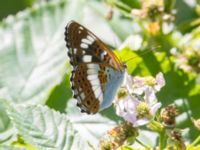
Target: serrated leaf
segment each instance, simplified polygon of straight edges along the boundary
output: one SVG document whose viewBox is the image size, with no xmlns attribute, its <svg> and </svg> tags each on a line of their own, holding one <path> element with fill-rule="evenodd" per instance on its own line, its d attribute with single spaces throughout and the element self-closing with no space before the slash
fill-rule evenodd
<svg viewBox="0 0 200 150">
<path fill-rule="evenodd" d="M 11 16 L 4 20 L 0 25 L 0 30 L 1 38 L 2 43 L 0 47 L 0 87 L 6 87 L 10 91 L 10 95 L 13 97 L 15 102 L 19 102 L 40 103 L 44 103 L 44 102 L 48 95 L 48 91 L 53 87 L 60 82 L 64 73 L 63 69 L 66 63 L 67 58 L 66 53 L 64 49 L 64 45 L 62 40 L 63 36 L 64 24 L 62 24 L 64 16 L 66 12 L 68 2 L 60 1 L 56 3 L 42 3 L 34 7 L 22 12 L 18 13 L 16 17 Z"/>
<path fill-rule="evenodd" d="M 103 116 L 99 114 L 92 115 L 88 115 L 80 112 L 79 108 L 75 107 L 76 100 L 72 99 L 72 100 L 68 102 L 68 106 L 66 112 L 67 110 L 67 115 L 70 120 L 73 124 L 73 126 L 74 128 L 85 141 L 90 143 L 91 144 L 95 147 L 99 145 L 99 142 L 100 140 L 106 132 L 116 126 L 116 120 L 112 119 L 113 116 L 107 117 L 109 116 Z M 112 115 L 110 114 L 108 113 L 108 115 Z"/>
<path fill-rule="evenodd" d="M 6 108 L 2 105 L 4 101 L 9 100 L 10 100 L 9 94 L 8 93 L 6 89 L 0 89 L 0 103 L 1 101 L 0 110 L 0 144 L 4 144 L 4 147 L 7 143 L 8 145 L 11 141 L 16 139 L 15 136 L 15 130 L 14 130 L 12 122 L 11 122 L 9 117 L 8 116 L 6 112 Z"/>
<path fill-rule="evenodd" d="M 28 150 L 28 149 L 21 147 L 23 148 L 20 147 L 12 146 L 0 145 L 0 149 L 3 150 Z"/>
<path fill-rule="evenodd" d="M 19 134 L 23 137 L 25 142 L 39 149 L 53 149 L 64 150 L 64 149 L 68 150 L 77 145 L 73 145 L 78 141 L 79 142 L 77 135 L 70 122 L 66 117 L 66 116 L 50 109 L 44 106 L 21 106 L 13 107 L 12 105 L 8 104 L 7 105 L 7 111 Z"/>
<path fill-rule="evenodd" d="M 38 149 L 43 149 L 48 150 L 46 149 L 69 150 L 89 150 L 89 143 L 95 147 L 100 143 L 98 143 L 103 134 L 109 129 L 115 125 L 115 122 L 105 118 L 100 115 L 92 116 L 84 115 L 80 115 L 80 112 L 74 112 L 70 114 L 67 114 L 68 118 L 65 115 L 50 109 L 45 106 L 13 106 L 7 102 L 5 103 L 9 116 L 17 129 L 17 133 L 21 135 L 26 143 Z"/>
<path fill-rule="evenodd" d="M 14 132 L 12 128 L 12 125 L 9 118 L 8 117 L 6 111 L 5 113 L 5 109 L 4 107 L 0 105 L 0 143 L 5 143 L 3 142 L 9 141 L 13 138 L 13 134 Z"/>
</svg>

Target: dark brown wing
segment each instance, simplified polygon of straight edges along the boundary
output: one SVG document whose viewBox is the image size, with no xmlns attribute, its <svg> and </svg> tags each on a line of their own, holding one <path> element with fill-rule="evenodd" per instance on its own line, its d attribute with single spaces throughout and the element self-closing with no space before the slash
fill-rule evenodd
<svg viewBox="0 0 200 150">
<path fill-rule="evenodd" d="M 113 52 L 99 39 L 91 32 L 87 29 L 78 23 L 74 21 L 70 21 L 72 22 L 69 22 L 66 28 L 65 35 L 65 39 L 67 44 L 68 50 L 68 55 L 70 59 L 70 62 L 74 67 L 81 63 L 90 62 L 94 62 L 99 63 L 101 62 L 110 64 L 110 65 L 116 69 L 121 70 L 122 66 L 120 62 Z"/>
<path fill-rule="evenodd" d="M 105 84 L 107 81 L 107 77 L 105 72 L 106 64 L 102 64 L 86 63 L 88 64 L 81 63 L 83 64 L 78 65 L 74 71 L 72 72 L 71 81 L 71 86 L 73 90 L 74 98 L 78 99 L 77 100 L 77 106 L 79 106 L 80 107 L 82 112 L 85 112 L 89 114 L 91 113 L 93 114 L 97 112 L 98 112 L 100 105 L 103 100 L 103 95 L 105 88 Z"/>
<path fill-rule="evenodd" d="M 98 112 L 100 105 L 103 100 L 103 95 L 105 88 L 105 84 L 107 79 L 105 71 L 105 67 L 110 67 L 116 70 L 121 70 L 122 66 L 120 62 L 113 52 L 105 46 L 103 42 L 100 40 L 92 33 L 84 27 L 76 22 L 72 21 L 66 27 L 65 35 L 65 39 L 67 44 L 68 51 L 68 55 L 70 59 L 70 62 L 73 67 L 72 75 L 70 79 L 73 92 L 74 96 L 77 100 L 77 104 L 81 109 L 82 112 L 90 113 L 94 114 L 94 113 Z"/>
</svg>

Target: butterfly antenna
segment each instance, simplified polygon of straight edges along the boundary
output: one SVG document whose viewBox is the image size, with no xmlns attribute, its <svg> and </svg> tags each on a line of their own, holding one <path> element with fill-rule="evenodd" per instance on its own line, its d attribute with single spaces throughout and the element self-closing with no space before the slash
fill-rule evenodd
<svg viewBox="0 0 200 150">
<path fill-rule="evenodd" d="M 119 58 L 120 62 L 122 62 L 122 58 L 118 49 L 117 51 Z"/>
<path fill-rule="evenodd" d="M 108 45 L 112 50 L 116 50 L 117 56 L 118 56 L 120 61 L 122 61 L 122 56 L 121 58 L 120 53 L 117 48 L 117 51 L 116 48 L 117 46 L 118 48 L 117 43 L 116 37 L 117 39 L 117 37 L 113 35 L 112 38 L 114 42 L 113 45 L 114 43 L 114 48 L 112 45 Z"/>
<path fill-rule="evenodd" d="M 152 47 L 152 48 L 148 50 L 143 52 L 143 53 L 140 54 L 140 56 L 142 56 L 146 54 L 155 50 L 156 49 L 162 47 L 159 45 L 155 47 Z M 137 58 L 139 56 L 135 56 L 135 57 L 130 58 L 125 61 L 125 63 L 126 63 L 132 60 L 133 59 Z"/>
<path fill-rule="evenodd" d="M 119 44 L 118 45 L 116 44 L 120 41 L 117 42 L 117 36 L 115 36 L 113 37 L 114 41 L 115 47 L 118 47 L 117 50 L 117 52 L 120 62 L 124 61 L 123 60 L 120 54 L 120 52 L 118 48 L 119 48 Z"/>
</svg>

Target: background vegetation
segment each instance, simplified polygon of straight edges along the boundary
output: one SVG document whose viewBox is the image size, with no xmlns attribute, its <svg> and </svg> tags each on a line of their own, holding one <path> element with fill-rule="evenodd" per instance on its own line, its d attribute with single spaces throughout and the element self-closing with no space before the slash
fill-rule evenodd
<svg viewBox="0 0 200 150">
<path fill-rule="evenodd" d="M 119 1 L 111 0 L 106 1 L 96 0 L 59 0 L 43 1 L 19 0 L 13 1 L 9 0 L 7 1 L 0 1 L 0 16 L 1 20 L 0 25 L 0 86 L 0 149 L 84 149 L 88 150 L 88 142 L 97 147 L 100 138 L 107 130 L 114 126 L 122 120 L 115 115 L 115 111 L 112 107 L 94 116 L 90 116 L 80 113 L 75 104 L 75 100 L 71 100 L 72 93 L 69 84 L 69 79 L 71 68 L 68 62 L 67 51 L 64 39 L 64 32 L 67 22 L 73 19 L 81 23 L 92 31 L 106 43 L 110 46 L 116 47 L 118 54 L 123 61 L 136 56 L 136 58 L 127 63 L 128 68 L 128 72 L 134 76 L 138 75 L 143 76 L 151 75 L 155 76 L 158 72 L 162 72 L 166 81 L 166 85 L 158 94 L 158 100 L 165 106 L 172 103 L 176 104 L 178 108 L 179 114 L 177 118 L 177 127 L 185 130 L 183 133 L 185 139 L 190 143 L 199 135 L 199 131 L 193 125 L 192 118 L 200 118 L 200 75 L 200 30 L 199 26 L 200 6 L 198 0 L 186 1 L 188 0 L 170 0 L 158 5 L 158 8 L 162 6 L 163 10 L 155 8 L 147 13 L 145 17 L 132 10 L 144 8 L 143 3 L 138 0 L 123 0 Z M 157 137 L 145 128 L 140 133 L 139 139 L 152 146 L 155 146 Z M 165 15 L 170 18 L 163 19 Z M 150 50 L 152 51 L 145 54 L 143 53 Z M 155 1 L 155 7 L 159 3 Z"/>
</svg>

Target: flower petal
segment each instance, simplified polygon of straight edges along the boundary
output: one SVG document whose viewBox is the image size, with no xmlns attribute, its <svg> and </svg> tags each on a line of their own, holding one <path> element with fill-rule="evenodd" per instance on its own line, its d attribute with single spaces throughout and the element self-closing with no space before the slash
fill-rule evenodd
<svg viewBox="0 0 200 150">
<path fill-rule="evenodd" d="M 141 102 L 135 97 L 130 96 L 132 97 L 129 99 L 127 104 L 128 104 L 126 108 L 128 112 L 129 111 L 135 113 L 136 113 L 136 109 L 137 105 Z"/>
<path fill-rule="evenodd" d="M 123 117 L 125 120 L 133 124 L 134 125 L 136 123 L 137 119 L 135 113 L 126 113 Z"/>
<path fill-rule="evenodd" d="M 154 116 L 157 111 L 161 106 L 161 103 L 157 103 L 153 105 L 150 110 L 152 115 Z"/>
<path fill-rule="evenodd" d="M 123 83 L 127 89 L 130 94 L 133 93 L 133 88 L 132 87 L 133 85 L 132 76 L 131 76 L 126 72 L 125 71 L 125 76 L 124 83 Z"/>
<path fill-rule="evenodd" d="M 134 77 L 130 76 L 126 71 L 125 76 L 124 86 L 129 93 L 130 94 L 126 96 L 121 98 L 115 103 L 116 105 L 116 114 L 122 117 L 127 121 L 133 124 L 135 127 L 143 125 L 147 123 L 153 118 L 154 118 L 156 111 L 161 107 L 161 103 L 157 103 L 157 99 L 155 93 L 161 89 L 165 84 L 165 81 L 162 73 L 157 73 L 156 78 L 150 77 Z M 140 117 L 138 112 L 140 107 L 146 110 L 148 110 L 146 115 L 145 114 Z"/>
<path fill-rule="evenodd" d="M 133 93 L 136 94 L 140 95 L 143 94 L 144 91 L 146 87 L 145 85 L 142 87 L 136 87 L 133 89 Z"/>
<path fill-rule="evenodd" d="M 138 119 L 135 123 L 134 125 L 135 127 L 140 126 L 147 124 L 150 120 L 149 120 L 145 118 L 141 119 Z"/>
<path fill-rule="evenodd" d="M 150 107 L 154 104 L 156 103 L 156 96 L 154 92 L 153 88 L 149 87 L 147 88 L 146 88 L 145 92 L 145 96 L 144 97 L 145 101 Z"/>
<path fill-rule="evenodd" d="M 161 88 L 165 85 L 165 81 L 162 73 L 161 72 L 157 74 L 156 77 L 156 82 L 155 89 L 156 91 L 160 91 Z"/>
<path fill-rule="evenodd" d="M 144 85 L 144 78 L 140 77 L 134 77 L 133 82 L 135 86 L 135 87 L 140 88 L 138 87 L 143 87 Z"/>
<path fill-rule="evenodd" d="M 124 109 L 124 105 L 123 102 L 124 104 L 123 100 L 121 100 L 117 102 L 116 107 L 116 114 L 120 116 L 123 116 L 125 108 Z"/>
</svg>

